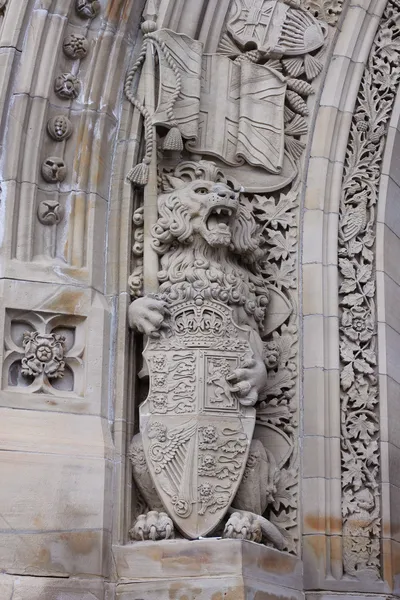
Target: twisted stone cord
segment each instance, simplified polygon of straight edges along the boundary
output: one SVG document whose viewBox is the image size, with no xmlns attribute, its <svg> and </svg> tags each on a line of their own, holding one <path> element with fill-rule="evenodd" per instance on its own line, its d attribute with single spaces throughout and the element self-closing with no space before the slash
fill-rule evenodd
<svg viewBox="0 0 400 600">
<path fill-rule="evenodd" d="M 132 83 L 137 72 L 144 62 L 146 56 L 148 41 L 145 36 L 142 49 L 136 62 L 128 72 L 125 83 L 124 91 L 126 96 L 135 108 L 140 112 L 144 119 L 145 139 L 145 155 L 142 162 L 147 165 L 151 164 L 152 152 L 153 152 L 152 117 L 147 109 L 139 100 L 135 95 L 132 89 Z"/>
</svg>

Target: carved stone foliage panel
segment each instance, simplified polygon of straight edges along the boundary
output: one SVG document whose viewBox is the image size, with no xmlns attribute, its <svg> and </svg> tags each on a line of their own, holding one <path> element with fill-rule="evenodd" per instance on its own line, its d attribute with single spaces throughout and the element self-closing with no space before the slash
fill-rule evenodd
<svg viewBox="0 0 400 600">
<path fill-rule="evenodd" d="M 7 309 L 6 314 L 4 343 L 5 349 L 3 368 L 3 389 L 20 393 L 45 394 L 59 396 L 82 396 L 84 391 L 85 318 L 79 317 L 72 317 L 40 312 L 30 312 L 13 309 Z"/>
<path fill-rule="evenodd" d="M 359 578 L 380 578 L 382 561 L 380 544 L 381 526 L 379 427 L 379 400 L 377 354 L 377 328 L 375 266 L 376 210 L 383 154 L 389 121 L 400 79 L 400 44 L 399 7 L 396 1 L 389 0 L 379 27 L 361 83 L 351 127 L 346 159 L 340 208 L 339 235 L 339 266 L 341 277 L 339 292 L 340 306 L 341 411 L 342 502 L 344 547 L 343 552 L 344 571 L 348 575 Z"/>
</svg>

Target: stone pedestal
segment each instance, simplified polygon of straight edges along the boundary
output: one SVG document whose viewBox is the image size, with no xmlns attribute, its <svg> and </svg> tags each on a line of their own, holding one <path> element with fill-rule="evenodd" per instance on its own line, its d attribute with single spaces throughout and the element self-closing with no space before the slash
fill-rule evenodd
<svg viewBox="0 0 400 600">
<path fill-rule="evenodd" d="M 117 600 L 265 600 L 304 599 L 302 562 L 294 556 L 255 543 L 238 540 L 205 539 L 196 541 L 172 540 L 161 542 L 139 542 L 131 545 L 114 547 L 115 564 L 119 581 L 116 596 Z"/>
</svg>

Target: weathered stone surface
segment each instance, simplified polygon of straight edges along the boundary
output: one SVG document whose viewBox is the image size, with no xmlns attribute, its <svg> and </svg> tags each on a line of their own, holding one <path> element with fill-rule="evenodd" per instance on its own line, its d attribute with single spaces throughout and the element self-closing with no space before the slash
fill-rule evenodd
<svg viewBox="0 0 400 600">
<path fill-rule="evenodd" d="M 302 564 L 300 560 L 288 554 L 250 542 L 235 540 L 208 539 L 190 542 L 183 540 L 172 540 L 157 542 L 136 543 L 126 546 L 113 548 L 117 574 L 125 582 L 117 586 L 117 597 L 127 599 L 136 598 L 144 594 L 144 598 L 165 600 L 176 594 L 175 598 L 192 597 L 204 599 L 211 598 L 288 598 L 299 599 L 304 598 L 302 578 Z"/>
</svg>

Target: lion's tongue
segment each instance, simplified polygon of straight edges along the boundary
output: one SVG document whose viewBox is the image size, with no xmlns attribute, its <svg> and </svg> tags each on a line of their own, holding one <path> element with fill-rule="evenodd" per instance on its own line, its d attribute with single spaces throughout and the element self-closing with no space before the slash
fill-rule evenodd
<svg viewBox="0 0 400 600">
<path fill-rule="evenodd" d="M 209 230 L 219 229 L 220 230 L 229 230 L 229 228 L 227 224 L 218 220 L 215 214 L 211 214 L 207 221 L 207 226 Z"/>
</svg>

